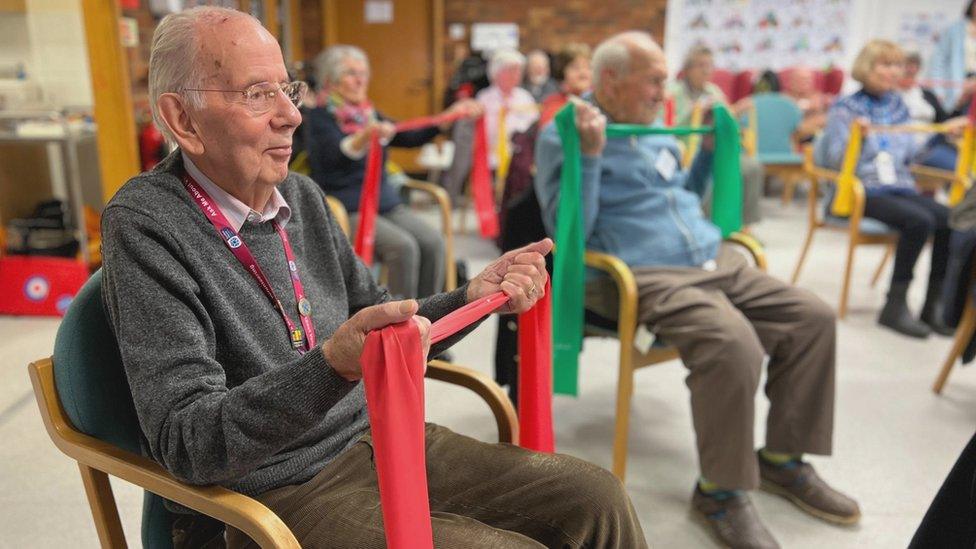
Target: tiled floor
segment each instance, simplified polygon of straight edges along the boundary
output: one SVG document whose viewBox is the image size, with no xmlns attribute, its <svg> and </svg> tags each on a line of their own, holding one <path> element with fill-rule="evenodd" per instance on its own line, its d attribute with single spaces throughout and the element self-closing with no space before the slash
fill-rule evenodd
<svg viewBox="0 0 976 549">
<path fill-rule="evenodd" d="M 947 471 L 976 428 L 976 373 L 968 368 L 956 370 L 943 397 L 934 397 L 929 388 L 949 345 L 949 339 L 910 340 L 879 329 L 872 321 L 883 300 L 883 288 L 869 288 L 869 278 L 881 252 L 870 248 L 859 252 L 849 317 L 839 324 L 839 365 L 834 459 L 812 459 L 826 478 L 858 498 L 865 516 L 857 528 L 837 528 L 809 518 L 783 501 L 764 494 L 753 495 L 761 514 L 784 547 L 852 548 L 905 546 Z M 54 447 L 43 430 L 26 371 L 27 361 L 50 354 L 57 325 L 56 320 L 0 318 L 0 486 L 0 548 L 51 547 L 97 547 L 97 541 L 76 466 Z M 639 372 L 633 409 L 627 488 L 642 519 L 649 542 L 658 547 L 710 547 L 715 545 L 688 514 L 688 500 L 697 472 L 683 367 L 677 361 Z M 555 404 L 558 449 L 609 467 L 616 377 L 616 345 L 612 340 L 587 340 L 582 363 L 582 394 L 576 399 L 557 397 Z M 772 275 L 788 277 L 805 230 L 804 212 L 799 203 L 785 210 L 772 200 L 764 203 L 766 218 L 755 233 L 765 243 Z M 487 441 L 496 435 L 487 409 L 480 401 L 458 389 L 432 383 L 428 390 L 428 418 Z M 837 304 L 844 249 L 840 234 L 819 234 L 800 285 L 814 290 L 830 304 Z M 494 326 L 490 321 L 456 348 L 456 361 L 490 373 Z M 122 482 L 116 484 L 116 494 L 131 546 L 137 546 L 141 492 Z M 475 270 L 495 253 L 490 244 L 462 236 L 458 245 Z M 921 284 L 916 283 L 912 297 L 919 306 Z M 917 270 L 920 277 L 928 271 L 925 257 Z M 756 423 L 757 440 L 762 440 L 763 424 Z M 765 412 L 765 400 L 757 395 L 761 412 Z"/>
</svg>

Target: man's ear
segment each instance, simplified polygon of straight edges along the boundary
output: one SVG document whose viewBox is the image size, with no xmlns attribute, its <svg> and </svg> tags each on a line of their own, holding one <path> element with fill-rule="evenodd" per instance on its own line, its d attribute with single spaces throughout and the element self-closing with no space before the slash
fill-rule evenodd
<svg viewBox="0 0 976 549">
<path fill-rule="evenodd" d="M 200 155 L 204 153 L 204 146 L 195 123 L 191 118 L 184 100 L 178 93 L 164 93 L 157 100 L 157 106 L 163 122 L 171 132 L 180 148 L 189 154 Z"/>
</svg>

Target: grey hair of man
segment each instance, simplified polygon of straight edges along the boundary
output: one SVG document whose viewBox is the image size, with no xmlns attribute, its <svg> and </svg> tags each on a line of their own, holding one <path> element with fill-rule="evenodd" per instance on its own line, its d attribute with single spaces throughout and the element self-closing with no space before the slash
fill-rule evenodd
<svg viewBox="0 0 976 549">
<path fill-rule="evenodd" d="M 348 59 L 353 59 L 361 61 L 369 68 L 369 62 L 368 57 L 364 51 L 356 46 L 339 44 L 329 47 L 322 51 L 315 59 L 315 72 L 317 85 L 320 89 L 327 85 L 336 84 L 341 79 L 343 70 L 343 63 Z"/>
<path fill-rule="evenodd" d="M 160 114 L 157 102 L 162 95 L 168 93 L 179 93 L 193 108 L 204 108 L 206 99 L 202 93 L 185 89 L 203 87 L 207 76 L 202 72 L 199 58 L 203 50 L 201 31 L 236 18 L 249 18 L 260 27 L 260 22 L 249 14 L 228 8 L 212 6 L 200 6 L 167 15 L 159 23 L 153 35 L 150 54 L 148 76 L 148 90 L 153 121 L 169 143 L 175 145 L 176 141 Z"/>
<path fill-rule="evenodd" d="M 493 82 L 498 74 L 503 70 L 515 66 L 524 68 L 527 59 L 519 52 L 513 49 L 507 48 L 503 48 L 497 50 L 493 53 L 489 62 L 488 69 L 489 79 Z"/>
<path fill-rule="evenodd" d="M 614 35 L 600 43 L 595 50 L 591 59 L 594 89 L 599 89 L 603 78 L 606 73 L 611 73 L 618 77 L 626 76 L 630 71 L 634 50 L 644 50 L 650 52 L 661 53 L 661 48 L 647 32 L 633 30 L 624 32 Z"/>
</svg>

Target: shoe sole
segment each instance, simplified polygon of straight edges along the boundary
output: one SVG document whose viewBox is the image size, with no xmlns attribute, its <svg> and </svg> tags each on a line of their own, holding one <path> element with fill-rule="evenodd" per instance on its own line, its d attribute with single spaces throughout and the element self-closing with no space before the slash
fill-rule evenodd
<svg viewBox="0 0 976 549">
<path fill-rule="evenodd" d="M 700 511 L 693 507 L 689 509 L 692 521 L 698 524 L 701 528 L 705 530 L 712 541 L 724 549 L 731 549 L 731 546 L 724 542 L 716 531 L 710 520 Z"/>
<path fill-rule="evenodd" d="M 851 526 L 857 524 L 862 516 L 859 512 L 855 515 L 847 516 L 836 515 L 810 505 L 784 488 L 764 479 L 760 485 L 761 489 L 772 494 L 785 498 L 805 512 L 815 517 L 830 523 L 846 526 Z"/>
</svg>

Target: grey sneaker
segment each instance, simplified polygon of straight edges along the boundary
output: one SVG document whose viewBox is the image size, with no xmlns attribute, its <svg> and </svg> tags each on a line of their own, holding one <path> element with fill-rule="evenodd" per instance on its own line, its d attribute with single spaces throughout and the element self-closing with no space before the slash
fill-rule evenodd
<svg viewBox="0 0 976 549">
<path fill-rule="evenodd" d="M 759 455 L 761 486 L 765 491 L 784 497 L 806 512 L 820 519 L 837 524 L 846 525 L 856 524 L 860 520 L 861 514 L 857 501 L 832 488 L 820 478 L 812 466 L 805 462 L 795 462 L 787 466 L 778 466 L 770 464 Z"/>
<path fill-rule="evenodd" d="M 696 484 L 692 499 L 692 506 L 705 520 L 714 534 L 722 544 L 733 549 L 777 549 L 781 547 L 762 523 L 755 508 L 747 495 L 739 491 L 722 493 L 722 498 L 705 495 Z"/>
</svg>

